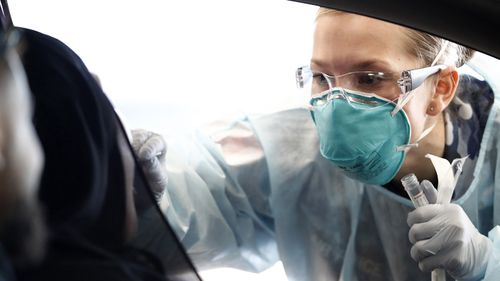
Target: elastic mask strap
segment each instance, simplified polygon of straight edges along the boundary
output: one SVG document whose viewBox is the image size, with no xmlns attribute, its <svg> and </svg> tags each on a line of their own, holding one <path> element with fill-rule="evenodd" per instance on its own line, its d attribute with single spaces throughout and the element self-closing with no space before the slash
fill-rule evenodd
<svg viewBox="0 0 500 281">
<path fill-rule="evenodd" d="M 398 98 L 397 103 L 395 107 L 391 112 L 391 115 L 394 116 L 405 106 L 407 102 L 409 102 L 414 95 L 414 91 L 413 90 L 403 94 Z"/>
<path fill-rule="evenodd" d="M 430 134 L 437 124 L 437 120 L 436 122 L 435 122 L 428 128 L 424 130 L 417 140 L 413 143 L 408 144 L 404 145 L 401 145 L 396 148 L 396 151 L 399 152 L 404 151 L 406 154 L 410 149 L 415 148 L 417 148 L 420 141 Z"/>
<path fill-rule="evenodd" d="M 441 57 L 446 50 L 447 46 L 448 47 L 449 42 L 450 41 L 446 40 L 438 54 L 436 56 L 431 65 L 432 66 L 436 65 L 437 62 Z"/>
</svg>

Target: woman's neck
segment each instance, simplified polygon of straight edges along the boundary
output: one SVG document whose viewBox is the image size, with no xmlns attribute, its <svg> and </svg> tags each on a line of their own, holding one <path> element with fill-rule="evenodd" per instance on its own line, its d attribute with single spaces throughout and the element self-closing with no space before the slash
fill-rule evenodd
<svg viewBox="0 0 500 281">
<path fill-rule="evenodd" d="M 408 152 L 404 163 L 394 180 L 400 181 L 402 177 L 410 173 L 414 173 L 420 181 L 426 179 L 436 184 L 437 182 L 437 175 L 431 161 L 424 155 L 431 154 L 441 157 L 444 155 L 445 143 L 445 127 L 443 115 L 441 114 L 436 117 L 436 125 L 426 137 L 420 141 L 418 147 L 412 149 Z"/>
</svg>

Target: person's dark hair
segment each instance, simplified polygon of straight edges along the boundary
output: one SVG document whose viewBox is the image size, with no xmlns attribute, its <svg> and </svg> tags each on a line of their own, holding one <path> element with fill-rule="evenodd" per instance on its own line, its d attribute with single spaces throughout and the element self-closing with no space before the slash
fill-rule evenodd
<svg viewBox="0 0 500 281">
<path fill-rule="evenodd" d="M 118 120 L 113 107 L 92 75 L 78 56 L 69 48 L 58 40 L 35 31 L 23 29 L 23 37 L 26 45 L 23 57 L 23 62 L 34 101 L 34 124 L 45 155 L 45 163 L 39 189 L 39 198 L 45 208 L 49 232 L 49 244 L 45 260 L 38 266 L 18 270 L 18 280 L 126 280 L 130 281 L 165 280 L 162 267 L 150 256 L 145 255 L 128 244 L 126 232 L 127 212 L 125 176 L 119 137 L 125 137 Z"/>
</svg>

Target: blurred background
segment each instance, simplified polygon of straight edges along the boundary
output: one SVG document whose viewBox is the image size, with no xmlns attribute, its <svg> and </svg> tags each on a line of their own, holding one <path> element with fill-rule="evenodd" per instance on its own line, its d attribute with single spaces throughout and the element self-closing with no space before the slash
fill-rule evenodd
<svg viewBox="0 0 500 281">
<path fill-rule="evenodd" d="M 37 30 L 58 38 L 79 54 L 90 70 L 98 76 L 105 91 L 132 128 L 142 127 L 164 133 L 183 132 L 211 120 L 245 114 L 260 114 L 298 105 L 301 101 L 295 86 L 294 72 L 297 67 L 307 63 L 311 52 L 312 30 L 316 7 L 283 0 L 216 0 L 180 1 L 144 0 L 140 1 L 120 0 L 43 0 L 17 0 L 10 3 L 13 20 L 16 25 Z"/>
<path fill-rule="evenodd" d="M 297 67 L 308 63 L 311 51 L 313 23 L 317 7 L 281 0 L 200 0 L 196 1 L 148 0 L 135 1 L 125 0 L 16 0 L 10 2 L 13 21 L 18 26 L 31 28 L 59 39 L 70 47 L 83 59 L 90 71 L 98 76 L 104 90 L 122 116 L 129 128 L 141 128 L 155 131 L 165 135 L 173 135 L 187 133 L 204 124 L 219 119 L 266 113 L 305 104 L 295 85 L 294 71 Z M 220 269 L 203 272 L 202 276 L 207 280 L 286 280 L 282 266 L 278 264 L 260 275 L 247 273 L 232 269 Z"/>
</svg>

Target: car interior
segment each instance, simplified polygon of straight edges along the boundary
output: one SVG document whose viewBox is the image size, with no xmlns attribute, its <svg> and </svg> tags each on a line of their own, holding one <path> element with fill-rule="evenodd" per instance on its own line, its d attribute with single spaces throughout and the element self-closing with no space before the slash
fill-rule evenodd
<svg viewBox="0 0 500 281">
<path fill-rule="evenodd" d="M 316 6 L 327 7 L 375 18 L 423 31 L 439 36 L 481 52 L 478 58 L 491 68 L 483 73 L 478 73 L 472 70 L 464 68 L 462 75 L 467 77 L 470 82 L 487 80 L 481 87 L 474 88 L 478 93 L 495 89 L 500 89 L 500 83 L 497 78 L 489 74 L 500 65 L 497 60 L 500 56 L 500 38 L 497 33 L 500 28 L 500 1 L 470 1 L 462 0 L 452 1 L 444 0 L 422 1 L 408 1 L 404 2 L 391 0 L 368 1 L 358 0 L 292 0 L 296 6 L 299 2 L 305 7 Z M 174 229 L 169 225 L 168 220 L 156 203 L 147 181 L 146 176 L 141 169 L 135 166 L 136 208 L 142 217 L 149 216 L 149 220 L 154 221 L 155 226 L 160 225 L 163 230 L 158 232 L 163 238 L 145 236 L 135 240 L 136 246 L 148 249 L 154 254 L 161 257 L 163 267 L 167 269 L 166 273 L 168 280 L 190 281 L 197 280 L 217 280 L 217 274 L 206 275 L 196 268 L 196 264 L 189 258 L 189 254 L 185 251 L 180 240 L 176 237 Z M 11 18 L 7 1 L 2 0 L 2 9 L 6 20 Z M 152 246 L 157 239 L 163 240 L 163 248 L 156 248 Z M 251 280 L 268 280 L 264 275 L 254 274 Z M 21 13 L 21 11 L 12 12 L 13 24 L 16 24 L 16 12 Z M 128 130 L 123 123 L 120 128 L 126 136 Z M 186 99 L 181 102 L 192 102 Z"/>
</svg>

